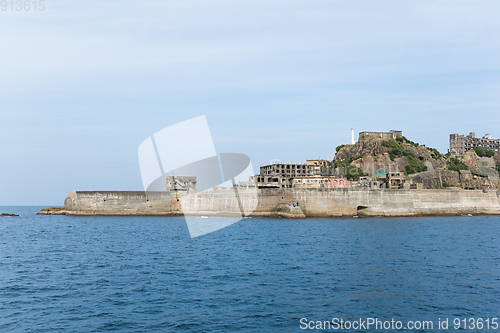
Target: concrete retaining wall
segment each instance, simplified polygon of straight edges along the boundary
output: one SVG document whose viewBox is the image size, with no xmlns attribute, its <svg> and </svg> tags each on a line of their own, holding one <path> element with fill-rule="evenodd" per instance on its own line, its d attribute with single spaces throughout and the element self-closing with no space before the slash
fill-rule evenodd
<svg viewBox="0 0 500 333">
<path fill-rule="evenodd" d="M 69 215 L 180 215 L 184 214 L 195 215 L 238 215 L 243 211 L 244 215 L 257 216 L 277 216 L 282 206 L 297 202 L 304 215 L 321 217 L 336 216 L 353 216 L 357 215 L 374 216 L 454 215 L 459 214 L 500 214 L 500 193 L 496 190 L 461 190 L 455 189 L 433 190 L 382 190 L 350 189 L 285 189 L 239 190 L 237 197 L 233 189 L 201 192 L 149 192 L 122 192 L 112 191 L 70 192 L 65 202 L 65 209 Z"/>
</svg>

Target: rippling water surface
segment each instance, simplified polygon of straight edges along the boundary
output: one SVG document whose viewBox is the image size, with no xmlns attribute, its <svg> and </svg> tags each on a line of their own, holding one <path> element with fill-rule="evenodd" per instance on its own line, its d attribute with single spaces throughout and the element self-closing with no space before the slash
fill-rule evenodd
<svg viewBox="0 0 500 333">
<path fill-rule="evenodd" d="M 184 218 L 146 217 L 96 217 L 34 216 L 40 207 L 2 207 L 0 212 L 17 212 L 22 217 L 0 217 L 0 332 L 104 331 L 111 330 L 131 332 L 301 332 L 299 319 L 328 320 L 335 317 L 348 319 L 372 317 L 403 320 L 437 320 L 446 317 L 477 318 L 500 317 L 500 217 L 357 218 L 289 220 L 257 218 L 247 219 L 214 233 L 190 240 Z"/>
</svg>

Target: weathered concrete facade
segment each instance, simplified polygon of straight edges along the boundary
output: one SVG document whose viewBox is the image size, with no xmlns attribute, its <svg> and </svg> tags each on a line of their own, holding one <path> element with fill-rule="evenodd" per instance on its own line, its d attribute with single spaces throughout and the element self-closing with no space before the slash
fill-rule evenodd
<svg viewBox="0 0 500 333">
<path fill-rule="evenodd" d="M 243 210 L 246 216 L 279 216 L 281 211 L 293 202 L 297 203 L 304 216 L 318 217 L 349 216 L 361 215 L 370 216 L 407 216 L 477 214 L 491 214 L 500 215 L 500 191 L 495 189 L 487 190 L 466 190 L 452 189 L 430 190 L 395 190 L 385 189 L 381 190 L 361 189 L 283 189 L 239 190 L 239 197 L 234 197 L 234 189 L 213 191 L 195 192 L 157 192 L 145 194 L 144 192 L 70 192 L 65 202 L 66 215 L 164 215 L 168 216 L 185 214 L 192 215 L 238 215 Z"/>
<path fill-rule="evenodd" d="M 476 138 L 475 134 L 476 133 L 472 132 L 467 136 L 456 134 L 450 134 L 450 152 L 452 156 L 456 157 L 460 157 L 468 151 L 472 150 L 475 147 L 482 147 L 494 151 L 500 151 L 500 139 L 491 139 L 491 135 L 487 134 L 481 138 Z"/>
<path fill-rule="evenodd" d="M 260 167 L 260 175 L 271 175 L 280 176 L 288 178 L 292 178 L 302 176 L 312 176 L 321 175 L 321 165 L 312 163 L 301 164 L 299 163 L 272 163 Z"/>
<path fill-rule="evenodd" d="M 196 185 L 197 181 L 195 176 L 167 176 L 166 179 L 166 191 L 185 190 L 183 191 L 192 190 L 196 190 Z"/>
<path fill-rule="evenodd" d="M 402 137 L 402 131 L 392 130 L 389 132 L 360 132 L 358 141 L 367 141 L 375 139 L 378 140 L 394 140 L 398 137 Z"/>
</svg>

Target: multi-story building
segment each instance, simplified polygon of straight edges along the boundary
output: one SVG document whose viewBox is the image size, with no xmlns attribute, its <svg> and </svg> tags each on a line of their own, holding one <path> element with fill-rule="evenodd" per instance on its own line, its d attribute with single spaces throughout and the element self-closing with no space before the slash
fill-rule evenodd
<svg viewBox="0 0 500 333">
<path fill-rule="evenodd" d="M 500 151 L 500 139 L 491 139 L 491 134 L 487 134 L 481 138 L 476 138 L 474 132 L 472 132 L 467 136 L 456 134 L 450 134 L 450 152 L 452 156 L 457 157 L 461 156 L 466 152 L 473 149 L 475 147 L 482 147 L 494 151 Z"/>
<path fill-rule="evenodd" d="M 403 187 L 405 176 L 399 172 L 390 172 L 386 174 L 386 180 L 385 184 L 387 188 L 392 189 L 398 189 Z"/>
<path fill-rule="evenodd" d="M 307 176 L 320 176 L 322 166 L 318 164 L 310 163 L 303 164 L 295 163 L 272 163 L 260 167 L 260 175 L 268 175 L 281 176 L 287 178 L 291 178 Z"/>
<path fill-rule="evenodd" d="M 328 182 L 328 177 L 316 176 L 314 177 L 297 177 L 293 178 L 292 183 L 292 187 L 297 188 L 322 188 L 324 183 Z"/>
<path fill-rule="evenodd" d="M 318 159 L 307 160 L 306 163 L 275 163 L 264 165 L 260 167 L 260 174 L 256 178 L 256 183 L 259 188 L 274 187 L 293 187 L 293 179 L 300 178 L 321 177 L 323 172 L 321 171 L 326 171 L 329 162 L 330 161 L 318 158 Z"/>
<path fill-rule="evenodd" d="M 292 186 L 295 188 L 349 188 L 349 182 L 344 178 L 340 178 L 324 176 L 315 176 L 313 177 L 297 177 L 292 180 Z"/>
<path fill-rule="evenodd" d="M 319 159 L 314 159 L 306 160 L 306 165 L 314 165 L 323 167 L 327 167 L 329 162 L 328 160 L 317 158 Z"/>
<path fill-rule="evenodd" d="M 329 177 L 327 182 L 324 182 L 323 185 L 324 188 L 347 188 L 349 187 L 349 183 L 347 179 L 345 178 Z"/>
<path fill-rule="evenodd" d="M 256 187 L 260 189 L 267 188 L 280 188 L 291 187 L 291 179 L 289 180 L 286 178 L 279 175 L 257 175 L 251 177 L 250 181 L 253 181 L 256 185 Z"/>
</svg>

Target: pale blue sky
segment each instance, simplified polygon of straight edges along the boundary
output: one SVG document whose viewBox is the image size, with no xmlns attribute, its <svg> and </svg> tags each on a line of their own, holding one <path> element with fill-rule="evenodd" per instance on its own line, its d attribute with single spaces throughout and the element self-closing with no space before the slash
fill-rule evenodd
<svg viewBox="0 0 500 333">
<path fill-rule="evenodd" d="M 351 126 L 357 132 L 399 129 L 410 139 L 446 152 L 450 133 L 491 133 L 494 138 L 500 138 L 500 1 L 361 1 L 259 1 L 80 1 L 45 0 L 45 12 L 0 12 L 0 205 L 62 205 L 69 190 L 142 190 L 136 149 L 144 139 L 165 127 L 196 116 L 206 115 L 218 152 L 242 152 L 250 156 L 255 168 L 274 159 L 296 162 L 315 157 L 332 158 L 337 145 L 349 142 Z"/>
</svg>

